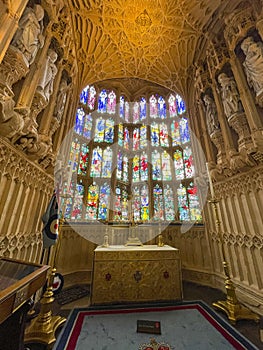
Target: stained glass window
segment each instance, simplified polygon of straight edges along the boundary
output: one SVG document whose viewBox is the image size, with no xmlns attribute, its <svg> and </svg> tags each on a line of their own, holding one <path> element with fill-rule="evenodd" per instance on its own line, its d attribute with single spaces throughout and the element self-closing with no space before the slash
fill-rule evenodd
<svg viewBox="0 0 263 350">
<path fill-rule="evenodd" d="M 164 98 L 161 96 L 159 96 L 158 101 L 158 115 L 161 119 L 165 119 L 166 117 L 166 104 Z"/>
<path fill-rule="evenodd" d="M 157 100 L 155 96 L 153 95 L 152 95 L 149 100 L 150 107 L 149 105 L 150 111 L 150 117 L 153 118 L 157 118 L 158 116 Z"/>
<path fill-rule="evenodd" d="M 176 99 L 174 95 L 172 94 L 171 93 L 168 100 L 169 106 L 169 114 L 172 119 L 174 117 L 177 116 L 177 110 Z"/>
<path fill-rule="evenodd" d="M 89 90 L 89 94 L 87 102 L 87 106 L 88 106 L 90 110 L 94 110 L 95 106 L 96 98 L 96 90 L 94 86 L 91 86 Z"/>
<path fill-rule="evenodd" d="M 97 218 L 98 199 L 99 195 L 99 189 L 97 184 L 96 183 L 92 183 L 88 188 L 87 204 L 86 211 L 86 219 L 91 220 L 96 220 Z"/>
<path fill-rule="evenodd" d="M 102 168 L 102 172 L 101 177 L 108 178 L 110 178 L 112 174 L 111 172 L 112 162 L 112 148 L 111 150 L 108 146 L 103 152 Z"/>
<path fill-rule="evenodd" d="M 106 113 L 107 109 L 107 92 L 104 88 L 100 93 L 99 95 L 98 104 L 98 112 L 101 113 Z"/>
<path fill-rule="evenodd" d="M 139 112 L 140 114 L 139 109 L 139 104 L 136 100 L 136 102 L 134 102 L 133 107 L 133 122 L 136 123 L 139 121 L 140 117 Z"/>
<path fill-rule="evenodd" d="M 89 149 L 86 143 L 81 145 L 81 150 L 79 154 L 80 157 L 79 162 L 78 174 L 81 175 L 86 175 L 87 173 L 88 159 L 89 153 Z"/>
<path fill-rule="evenodd" d="M 105 183 L 101 186 L 100 190 L 99 199 L 99 206 L 98 219 L 103 220 L 107 220 L 109 211 L 108 208 L 109 208 L 110 192 L 110 188 L 109 184 Z"/>
<path fill-rule="evenodd" d="M 154 188 L 153 190 L 154 206 L 154 220 L 164 220 L 164 209 L 163 196 L 163 192 L 161 187 L 157 184 Z"/>
<path fill-rule="evenodd" d="M 140 101 L 140 120 L 142 120 L 146 119 L 147 114 L 145 113 L 147 113 L 146 104 L 146 100 L 143 96 Z"/>
<path fill-rule="evenodd" d="M 124 114 L 125 112 L 124 107 L 125 103 L 125 99 L 123 95 L 120 96 L 119 112 L 120 118 L 124 119 Z"/>
<path fill-rule="evenodd" d="M 130 97 L 111 89 L 98 89 L 94 86 L 87 86 L 81 93 L 77 110 L 73 136 L 70 148 L 65 189 L 61 192 L 68 197 L 63 199 L 65 216 L 69 220 L 96 220 L 122 222 L 127 222 L 131 218 L 128 210 L 133 209 L 134 219 L 139 222 L 156 221 L 188 221 L 201 222 L 202 218 L 197 188 L 194 182 L 195 170 L 190 133 L 189 120 L 183 98 L 178 94 L 169 93 L 165 95 L 153 92 L 148 95 L 149 99 L 144 96 L 139 96 L 136 101 L 128 101 Z M 131 191 L 132 185 L 132 202 L 128 203 L 128 187 Z M 96 116 L 91 112 L 97 107 Z M 120 104 L 117 110 L 117 100 Z M 114 210 L 109 210 L 111 205 Z"/>
<path fill-rule="evenodd" d="M 161 180 L 161 162 L 160 153 L 155 150 L 154 151 L 152 154 L 152 179 L 155 180 Z"/>
<path fill-rule="evenodd" d="M 116 95 L 114 91 L 110 91 L 108 95 L 107 104 L 107 113 L 112 114 L 114 114 L 116 110 Z"/>
<path fill-rule="evenodd" d="M 100 147 L 96 147 L 93 151 L 92 155 L 92 159 L 90 175 L 92 177 L 100 177 L 101 173 L 102 163 L 102 150 Z"/>
</svg>

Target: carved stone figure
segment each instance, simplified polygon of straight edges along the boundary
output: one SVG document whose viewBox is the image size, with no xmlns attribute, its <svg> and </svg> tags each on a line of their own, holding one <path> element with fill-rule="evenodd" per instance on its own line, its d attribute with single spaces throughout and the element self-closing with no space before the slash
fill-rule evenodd
<svg viewBox="0 0 263 350">
<path fill-rule="evenodd" d="M 39 93 L 43 95 L 47 103 L 49 100 L 50 96 L 53 92 L 53 87 L 54 79 L 58 71 L 55 63 L 57 59 L 58 55 L 57 54 L 54 50 L 50 49 L 49 48 L 46 59 L 42 67 L 42 70 L 40 74 L 40 78 L 38 83 L 37 90 Z"/>
<path fill-rule="evenodd" d="M 57 100 L 54 112 L 54 114 L 57 120 L 60 122 L 61 118 L 62 118 L 65 107 L 65 102 L 66 104 L 68 86 L 67 81 L 64 79 L 63 79 L 60 84 Z"/>
<path fill-rule="evenodd" d="M 24 119 L 22 115 L 14 110 L 14 107 L 15 103 L 12 99 L 8 99 L 0 102 L 0 135 L 9 139 L 11 139 L 18 135 L 21 135 L 21 132 L 24 126 Z"/>
<path fill-rule="evenodd" d="M 12 45 L 18 48 L 24 55 L 27 60 L 29 65 L 34 61 L 37 52 L 39 48 L 43 47 L 44 41 L 44 36 L 42 35 L 43 29 L 43 25 L 42 20 L 44 16 L 44 10 L 39 4 L 35 4 L 34 8 L 28 7 L 25 10 L 19 22 L 19 26 L 13 38 Z"/>
<path fill-rule="evenodd" d="M 236 113 L 242 110 L 242 107 L 238 90 L 237 89 L 236 83 L 233 77 L 228 77 L 225 73 L 221 73 L 218 77 L 218 82 L 220 83 L 221 87 L 221 91 L 222 101 L 224 109 L 225 114 L 228 118 L 235 113 Z"/>
<path fill-rule="evenodd" d="M 209 95 L 205 95 L 203 98 L 204 104 L 205 102 L 206 114 L 206 118 L 209 135 L 210 135 L 215 131 L 220 129 L 220 125 L 218 119 L 216 106 L 214 101 Z"/>
<path fill-rule="evenodd" d="M 263 42 L 255 42 L 253 37 L 248 37 L 242 42 L 241 47 L 246 57 L 243 63 L 245 70 L 249 86 L 253 88 L 257 95 L 263 88 Z"/>
</svg>

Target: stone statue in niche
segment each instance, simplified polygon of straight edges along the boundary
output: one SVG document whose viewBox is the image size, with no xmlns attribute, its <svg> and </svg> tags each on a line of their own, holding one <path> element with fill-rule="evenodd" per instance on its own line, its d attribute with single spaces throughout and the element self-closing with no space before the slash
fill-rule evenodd
<svg viewBox="0 0 263 350">
<path fill-rule="evenodd" d="M 57 53 L 53 50 L 49 48 L 45 62 L 43 63 L 42 70 L 40 73 L 40 77 L 37 88 L 37 92 L 43 96 L 47 103 L 48 102 L 49 102 L 50 95 L 53 93 L 53 89 L 54 79 L 58 71 L 55 63 L 58 57 Z"/>
<path fill-rule="evenodd" d="M 32 64 L 39 48 L 43 47 L 44 41 L 44 36 L 42 35 L 43 29 L 43 25 L 42 21 L 44 16 L 44 11 L 40 4 L 35 4 L 34 8 L 28 7 L 25 10 L 19 22 L 19 26 L 15 34 L 11 44 L 16 47 L 21 51 L 28 62 L 29 66 Z"/>
<path fill-rule="evenodd" d="M 205 104 L 206 118 L 208 130 L 209 135 L 210 135 L 215 131 L 220 129 L 220 126 L 218 118 L 216 106 L 214 101 L 210 96 L 206 94 L 203 98 L 204 104 Z"/>
<path fill-rule="evenodd" d="M 65 108 L 65 102 L 66 104 L 68 86 L 67 81 L 64 79 L 63 78 L 60 84 L 57 100 L 55 108 L 54 113 L 55 118 L 60 122 L 64 112 Z"/>
<path fill-rule="evenodd" d="M 259 95 L 263 89 L 263 42 L 255 42 L 253 37 L 249 36 L 241 43 L 241 48 L 245 55 L 245 60 L 243 64 L 246 74 L 247 79 L 249 86 L 253 88 L 256 94 Z"/>
<path fill-rule="evenodd" d="M 224 109 L 225 114 L 228 118 L 232 115 L 240 111 L 242 111 L 242 107 L 239 94 L 236 83 L 233 77 L 228 77 L 225 73 L 221 73 L 218 77 L 218 81 L 221 86 L 221 91 L 222 101 Z"/>
</svg>

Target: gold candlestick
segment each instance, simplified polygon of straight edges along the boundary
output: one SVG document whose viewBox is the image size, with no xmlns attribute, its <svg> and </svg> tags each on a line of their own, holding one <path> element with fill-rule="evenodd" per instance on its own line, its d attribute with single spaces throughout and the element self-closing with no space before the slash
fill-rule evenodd
<svg viewBox="0 0 263 350">
<path fill-rule="evenodd" d="M 217 233 L 219 238 L 219 242 L 223 259 L 223 264 L 224 272 L 226 276 L 225 282 L 226 296 L 226 300 L 221 300 L 213 303 L 212 305 L 217 309 L 221 311 L 225 312 L 228 318 L 232 324 L 235 324 L 237 320 L 242 319 L 250 319 L 259 322 L 260 318 L 257 314 L 253 312 L 246 307 L 240 304 L 236 296 L 235 287 L 231 279 L 230 275 L 228 262 L 226 260 L 226 256 L 224 247 L 222 234 L 221 227 L 221 223 L 219 219 L 218 208 L 218 202 L 214 197 L 208 202 L 212 205 L 215 218 Z"/>
</svg>

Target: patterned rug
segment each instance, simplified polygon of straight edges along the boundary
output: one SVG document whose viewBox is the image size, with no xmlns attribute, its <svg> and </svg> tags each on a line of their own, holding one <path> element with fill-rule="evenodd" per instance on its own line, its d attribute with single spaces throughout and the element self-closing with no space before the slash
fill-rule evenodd
<svg viewBox="0 0 263 350">
<path fill-rule="evenodd" d="M 73 310 L 70 315 L 55 344 L 52 350 L 121 350 L 125 349 L 130 350 L 227 350 L 235 349 L 240 350 L 258 350 L 258 348 L 236 330 L 227 322 L 207 305 L 201 301 L 195 301 L 191 302 L 184 302 L 171 305 L 150 305 L 146 306 L 142 305 L 132 306 L 130 305 L 114 307 L 92 307 Z M 145 326 L 154 324 L 161 328 L 161 334 L 151 334 L 148 332 L 138 332 L 138 322 Z"/>
<path fill-rule="evenodd" d="M 85 296 L 88 296 L 90 293 L 90 286 L 88 285 L 73 285 L 75 286 L 64 289 L 58 293 L 55 297 L 55 298 L 58 303 L 58 304 L 63 305 L 70 303 Z"/>
</svg>

